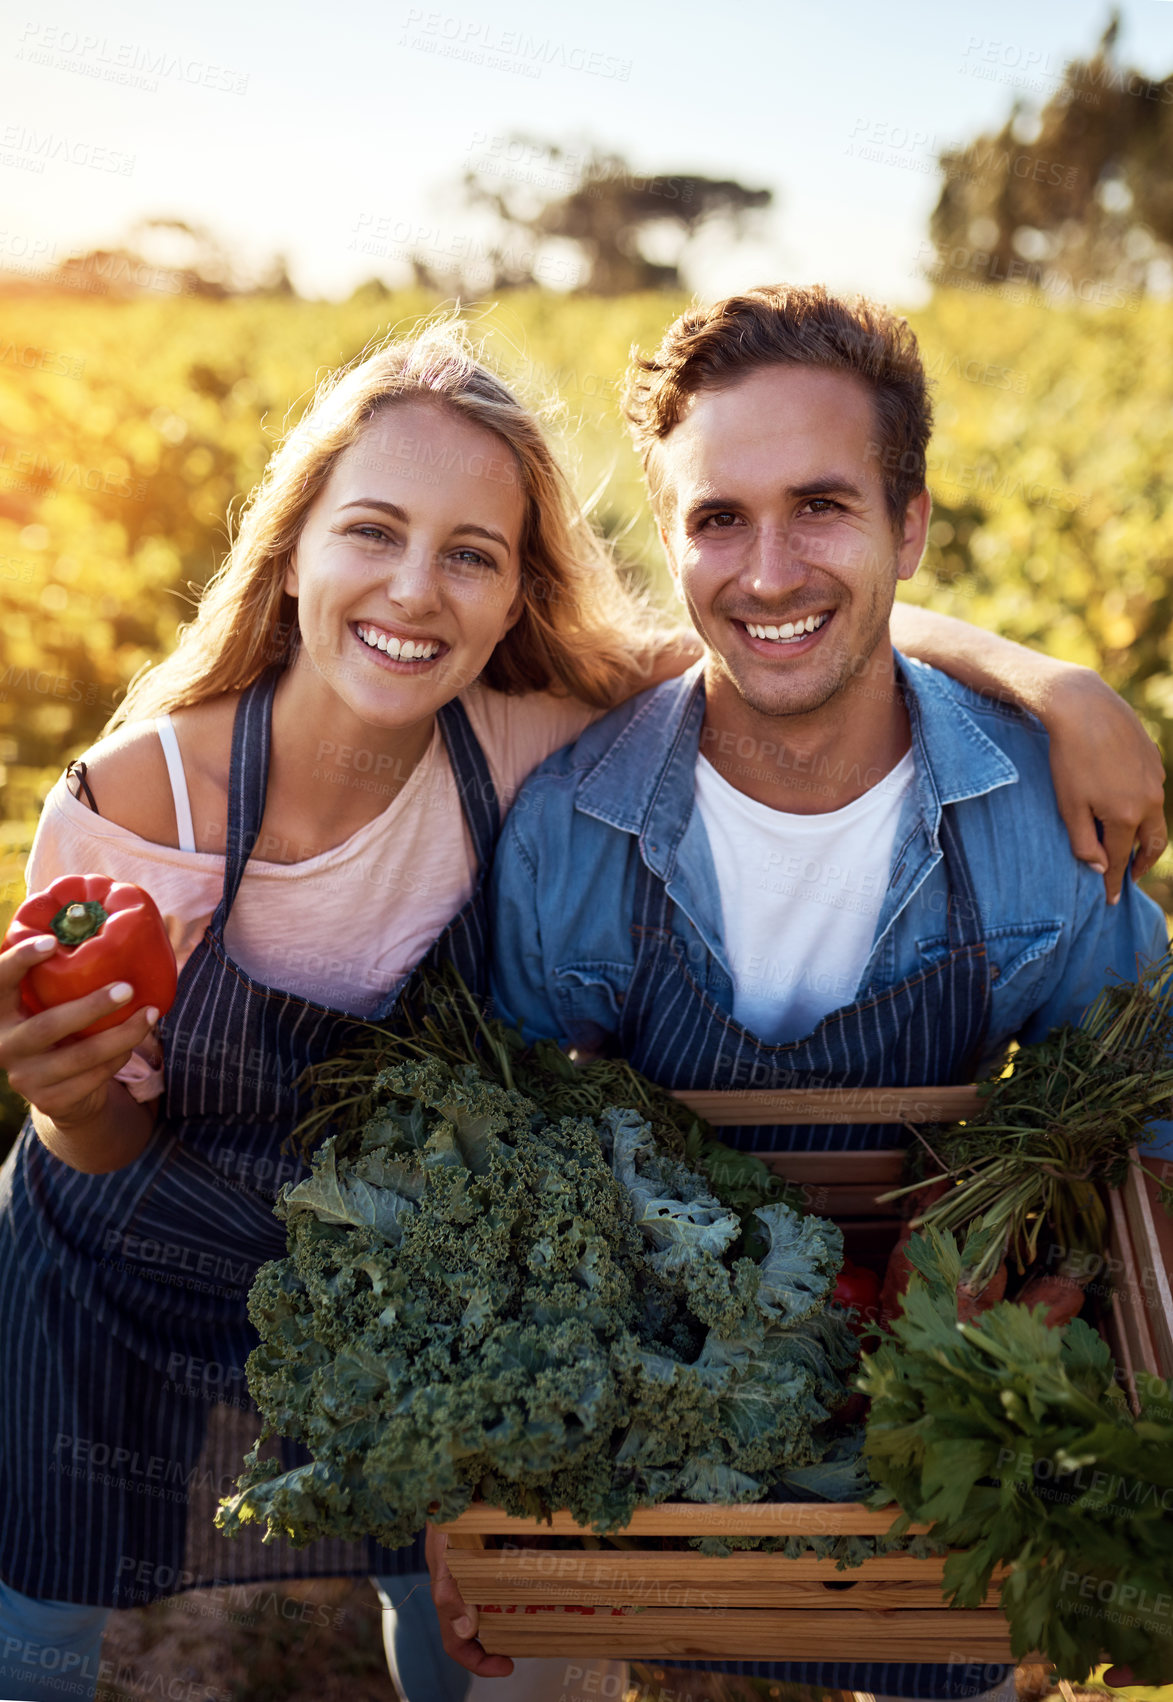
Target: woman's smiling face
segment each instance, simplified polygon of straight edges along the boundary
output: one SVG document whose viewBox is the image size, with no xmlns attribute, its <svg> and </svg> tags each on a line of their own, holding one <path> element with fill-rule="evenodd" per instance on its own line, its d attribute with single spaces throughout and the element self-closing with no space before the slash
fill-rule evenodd
<svg viewBox="0 0 1173 1702">
<path fill-rule="evenodd" d="M 416 723 L 459 693 L 479 674 L 521 610 L 519 549 L 525 502 L 520 467 L 508 445 L 494 433 L 434 401 L 411 400 L 385 405 L 339 458 L 310 509 L 286 574 L 286 590 L 297 599 L 302 656 L 365 724 L 389 728 Z"/>
</svg>

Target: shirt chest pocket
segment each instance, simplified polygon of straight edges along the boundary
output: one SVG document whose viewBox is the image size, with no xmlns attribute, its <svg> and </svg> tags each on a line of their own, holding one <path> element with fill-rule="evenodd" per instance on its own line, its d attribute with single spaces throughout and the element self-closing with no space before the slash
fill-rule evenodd
<svg viewBox="0 0 1173 1702">
<path fill-rule="evenodd" d="M 598 1050 L 618 1029 L 621 1010 L 632 971 L 631 965 L 604 960 L 581 960 L 556 966 L 553 975 L 553 993 L 562 1029 L 574 1046 L 587 1051 Z"/>
<path fill-rule="evenodd" d="M 1015 991 L 1020 991 L 1027 981 L 1045 974 L 1049 960 L 1062 937 L 1063 923 L 1055 918 L 1030 922 L 1014 923 L 983 929 L 992 984 L 1001 989 L 1013 982 L 1019 983 Z M 918 940 L 917 944 L 923 968 L 940 961 L 950 953 L 950 943 L 946 935 L 935 935 Z"/>
</svg>

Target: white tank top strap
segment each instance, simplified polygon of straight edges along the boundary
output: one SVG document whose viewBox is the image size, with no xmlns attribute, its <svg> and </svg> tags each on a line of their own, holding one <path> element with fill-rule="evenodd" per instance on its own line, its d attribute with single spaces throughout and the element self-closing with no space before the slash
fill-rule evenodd
<svg viewBox="0 0 1173 1702">
<path fill-rule="evenodd" d="M 195 852 L 196 846 L 186 778 L 178 742 L 170 716 L 166 714 L 155 719 L 155 727 L 162 746 L 167 764 L 172 790 L 180 851 Z"/>
</svg>

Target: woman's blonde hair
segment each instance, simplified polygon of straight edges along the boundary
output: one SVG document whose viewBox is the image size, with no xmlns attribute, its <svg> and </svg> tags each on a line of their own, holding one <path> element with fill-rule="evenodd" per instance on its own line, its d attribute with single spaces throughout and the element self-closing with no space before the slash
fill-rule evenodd
<svg viewBox="0 0 1173 1702">
<path fill-rule="evenodd" d="M 409 337 L 391 341 L 322 382 L 311 405 L 274 453 L 245 507 L 227 558 L 207 586 L 172 655 L 136 676 L 106 729 L 247 687 L 271 664 L 289 665 L 299 642 L 296 602 L 284 589 L 285 572 L 310 509 L 338 458 L 382 408 L 410 400 L 432 400 L 492 432 L 511 450 L 519 466 L 525 505 L 519 548 L 523 610 L 517 622 L 498 643 L 481 677 L 490 686 L 505 693 L 550 690 L 607 708 L 639 688 L 641 659 L 655 645 L 656 617 L 644 599 L 621 582 L 608 548 L 594 531 L 578 503 L 540 422 L 476 356 L 465 329 L 449 318 Z"/>
</svg>

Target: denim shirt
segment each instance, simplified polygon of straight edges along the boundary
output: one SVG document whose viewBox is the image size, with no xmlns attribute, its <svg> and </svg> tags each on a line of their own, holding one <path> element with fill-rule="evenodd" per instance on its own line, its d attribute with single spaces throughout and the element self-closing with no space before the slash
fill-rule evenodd
<svg viewBox="0 0 1173 1702">
<path fill-rule="evenodd" d="M 853 1001 L 897 985 L 947 952 L 947 885 L 939 836 L 942 807 L 952 804 L 974 883 L 992 979 L 984 1074 L 1012 1041 L 1037 1042 L 1057 1025 L 1078 1019 L 1109 979 L 1130 978 L 1167 949 L 1161 909 L 1126 877 L 1119 905 L 1107 905 L 1102 877 L 1073 856 L 1051 782 L 1046 729 L 1026 712 L 988 700 L 929 666 L 896 656 L 909 713 L 916 778 L 904 801 L 873 946 Z M 631 931 L 637 858 L 665 882 L 691 972 L 718 1007 L 732 1014 L 733 984 L 722 937 L 720 894 L 706 832 L 694 804 L 694 777 L 704 711 L 702 663 L 619 707 L 545 762 L 524 784 L 504 825 L 492 874 L 493 997 L 500 1012 L 533 1036 L 599 1050 L 613 1037 L 635 963 Z"/>
</svg>

